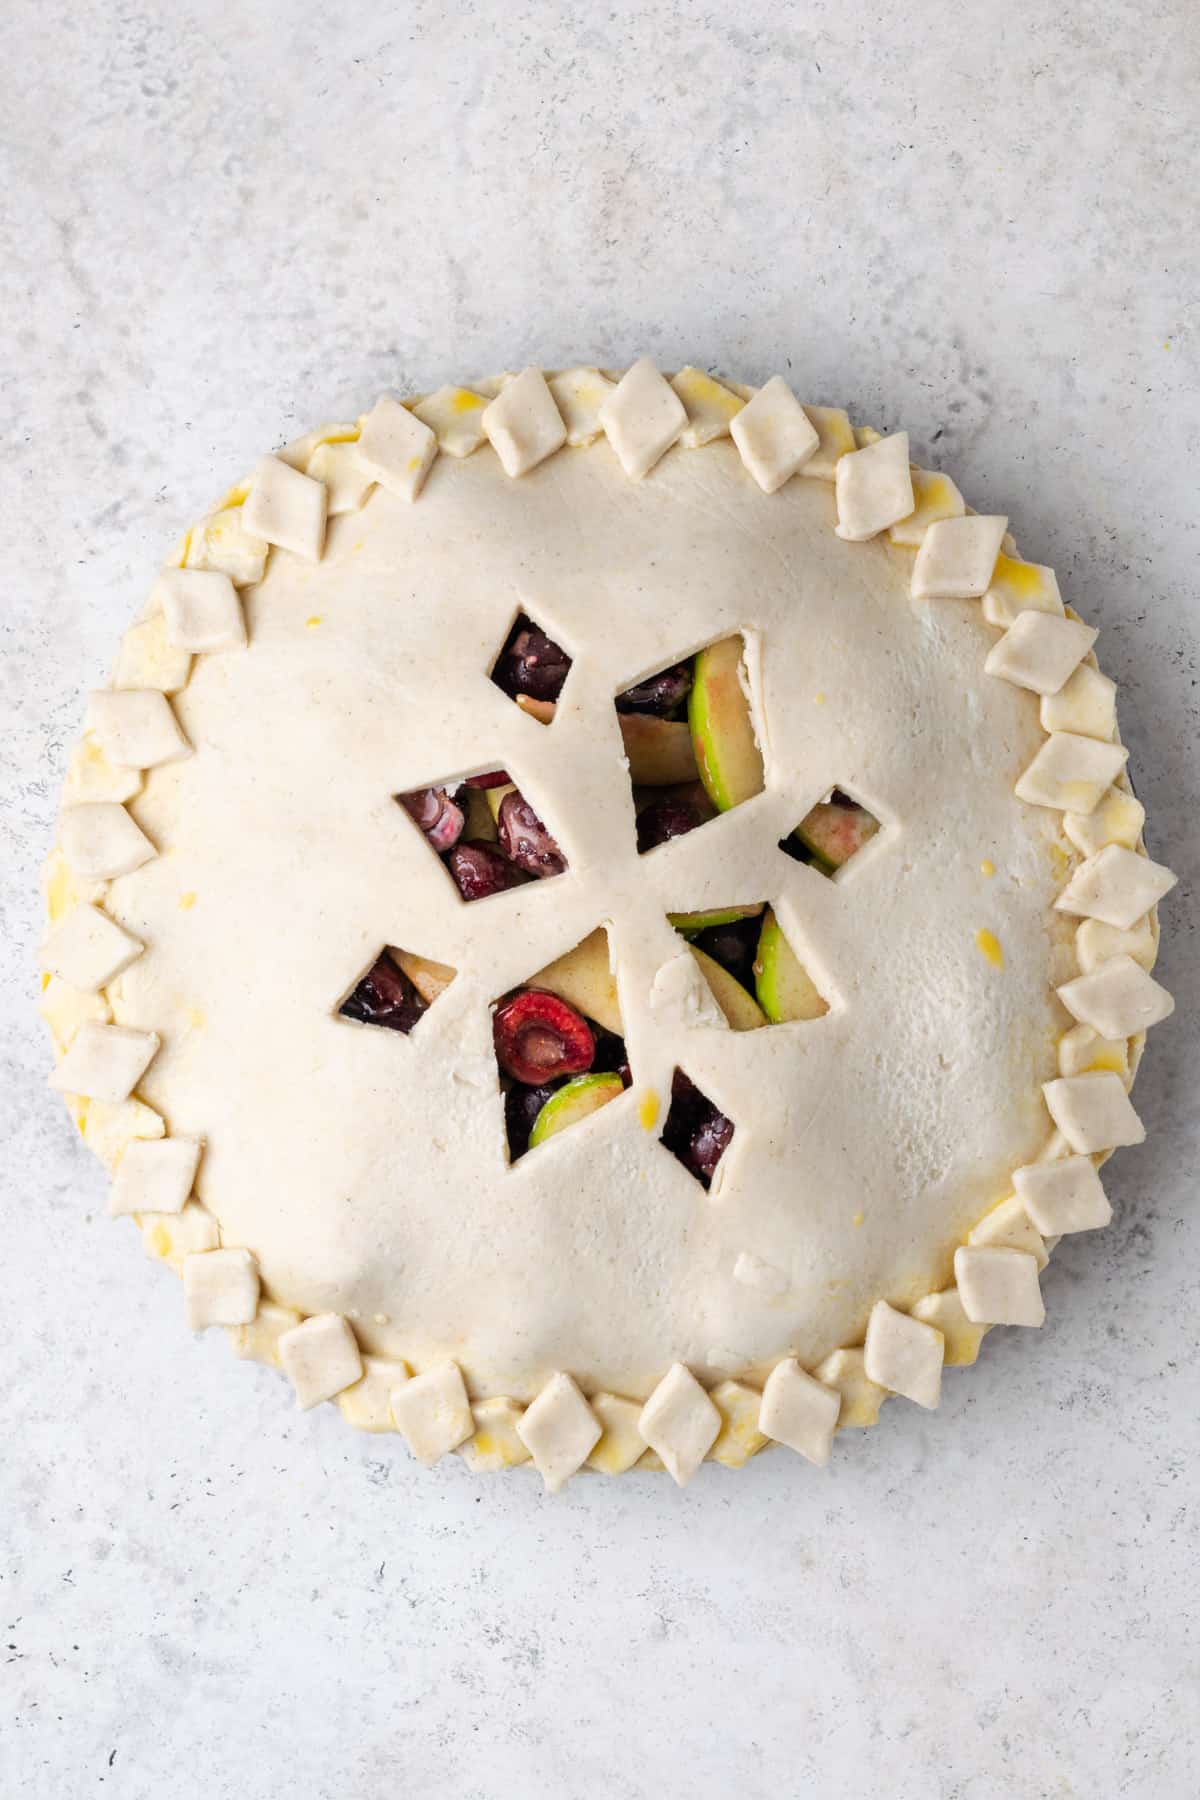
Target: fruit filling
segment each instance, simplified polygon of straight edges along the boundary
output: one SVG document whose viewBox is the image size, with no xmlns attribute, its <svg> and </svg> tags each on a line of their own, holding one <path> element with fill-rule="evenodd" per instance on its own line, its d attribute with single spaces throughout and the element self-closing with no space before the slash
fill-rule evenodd
<svg viewBox="0 0 1200 1800">
<path fill-rule="evenodd" d="M 419 789 L 397 796 L 400 804 L 446 867 L 464 901 L 472 901 L 498 894 L 528 881 L 558 875 L 566 869 L 566 859 L 544 822 L 503 770 L 492 770 L 452 783 Z"/>
<path fill-rule="evenodd" d="M 706 1189 L 710 1187 L 718 1165 L 734 1134 L 735 1126 L 691 1081 L 678 1067 L 673 1074 L 671 1103 L 660 1140 Z"/>
<path fill-rule="evenodd" d="M 763 765 L 751 717 L 743 638 L 737 633 L 637 683 L 617 696 L 616 706 L 634 794 L 639 852 L 643 853 L 697 828 L 763 790 Z"/>
<path fill-rule="evenodd" d="M 760 904 L 667 915 L 671 924 L 686 939 L 709 988 L 732 1030 L 757 1029 L 769 1024 L 813 1020 L 829 1012 L 828 1004 L 792 949 L 772 909 Z"/>
<path fill-rule="evenodd" d="M 385 949 L 339 1008 L 341 1015 L 360 1023 L 410 1033 L 428 1008 L 429 1002 L 418 991 L 413 981 L 398 965 L 395 951 Z"/>
<path fill-rule="evenodd" d="M 498 1005 L 493 1016 L 494 1046 L 501 1075 L 509 1153 L 511 1162 L 617 1097 L 629 1085 L 630 1074 L 623 1040 L 558 996 L 539 988 L 525 987 L 508 996 Z"/>
<path fill-rule="evenodd" d="M 492 681 L 515 701 L 520 695 L 541 702 L 553 702 L 558 699 L 571 666 L 571 657 L 523 612 L 518 615 L 492 672 Z"/>
<path fill-rule="evenodd" d="M 807 863 L 820 873 L 832 879 L 881 828 L 880 821 L 865 807 L 843 790 L 834 788 L 826 800 L 815 805 L 789 836 L 780 841 L 780 848 L 797 860 Z"/>
</svg>

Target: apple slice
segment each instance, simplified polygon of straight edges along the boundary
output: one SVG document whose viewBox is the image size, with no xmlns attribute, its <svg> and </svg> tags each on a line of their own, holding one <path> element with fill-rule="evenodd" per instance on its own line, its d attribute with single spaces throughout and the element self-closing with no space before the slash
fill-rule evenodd
<svg viewBox="0 0 1200 1800">
<path fill-rule="evenodd" d="M 621 1077 L 615 1073 L 590 1073 L 574 1078 L 555 1091 L 538 1112 L 529 1136 L 529 1149 L 534 1149 L 550 1138 L 594 1113 L 624 1092 Z"/>
<path fill-rule="evenodd" d="M 689 726 L 684 721 L 672 721 L 645 714 L 623 713 L 618 716 L 632 784 L 656 787 L 696 781 L 697 773 Z M 555 717 L 556 703 L 518 695 L 517 704 L 522 710 L 547 726 Z"/>
<path fill-rule="evenodd" d="M 720 1009 L 730 1027 L 737 1032 L 766 1026 L 768 1020 L 755 998 L 723 967 L 705 952 L 692 945 L 691 950 Z"/>
<path fill-rule="evenodd" d="M 485 790 L 484 794 L 492 825 L 494 836 L 496 830 L 501 803 L 505 796 L 517 790 L 514 783 L 507 784 Z"/>
<path fill-rule="evenodd" d="M 431 1004 L 452 982 L 457 972 L 454 968 L 403 950 L 394 948 L 389 950 L 391 958 L 408 978 L 419 995 L 427 1004 Z"/>
<path fill-rule="evenodd" d="M 763 760 L 755 737 L 748 700 L 742 685 L 743 639 L 736 634 L 696 654 L 694 667 L 694 683 L 689 699 L 688 719 L 697 767 L 707 793 L 720 812 L 727 811 L 762 791 L 764 782 Z"/>
<path fill-rule="evenodd" d="M 543 725 L 549 725 L 555 716 L 556 701 L 539 699 L 524 693 L 517 693 L 514 697 L 518 708 Z"/>
<path fill-rule="evenodd" d="M 599 927 L 573 949 L 530 978 L 528 986 L 543 989 L 555 995 L 616 1036 L 623 1037 L 624 1029 L 618 1002 L 616 979 L 611 969 L 607 931 Z"/>
<path fill-rule="evenodd" d="M 827 801 L 815 805 L 795 829 L 794 835 L 811 855 L 829 871 L 835 871 L 845 865 L 880 829 L 880 822 L 864 807 L 854 802 L 839 802 Z"/>
<path fill-rule="evenodd" d="M 692 935 L 715 926 L 730 924 L 745 919 L 756 917 L 763 912 L 764 902 L 755 904 L 703 911 L 668 913 L 668 920 L 671 925 L 685 935 Z"/>
<path fill-rule="evenodd" d="M 826 1014 L 830 1009 L 789 944 L 772 910 L 768 909 L 764 917 L 755 964 L 756 991 L 758 1003 L 771 1023 L 816 1019 Z"/>
</svg>

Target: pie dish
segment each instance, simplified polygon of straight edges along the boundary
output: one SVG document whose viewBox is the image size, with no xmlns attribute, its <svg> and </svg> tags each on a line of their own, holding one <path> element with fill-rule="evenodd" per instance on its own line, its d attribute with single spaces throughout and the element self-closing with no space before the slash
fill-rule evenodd
<svg viewBox="0 0 1200 1800">
<path fill-rule="evenodd" d="M 667 378 L 645 359 L 626 371 L 525 372 L 376 407 L 267 456 L 176 547 L 126 636 L 70 764 L 47 890 L 42 1002 L 58 1058 L 52 1081 L 113 1177 L 111 1206 L 182 1279 L 189 1324 L 226 1327 L 236 1353 L 281 1367 L 303 1408 L 334 1399 L 354 1427 L 399 1433 L 425 1463 L 457 1449 L 479 1471 L 532 1462 L 552 1489 L 578 1470 L 663 1466 L 682 1485 L 706 1458 L 737 1467 L 770 1443 L 823 1465 L 839 1428 L 872 1424 L 889 1395 L 936 1407 L 943 1365 L 971 1363 L 991 1326 L 1041 1324 L 1040 1273 L 1059 1235 L 1108 1222 L 1100 1165 L 1144 1133 L 1128 1094 L 1148 1030 L 1173 1004 L 1150 974 L 1169 872 L 1149 858 L 1093 630 L 1064 605 L 1052 570 L 1021 559 L 1003 518 L 972 513 L 949 476 L 912 465 L 906 435 L 856 426 L 837 408 L 802 405 L 779 376 L 757 390 L 687 368 Z"/>
</svg>

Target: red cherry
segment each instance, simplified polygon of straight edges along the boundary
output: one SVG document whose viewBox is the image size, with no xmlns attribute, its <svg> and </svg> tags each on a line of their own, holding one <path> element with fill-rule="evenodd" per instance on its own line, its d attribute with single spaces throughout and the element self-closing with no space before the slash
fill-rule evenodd
<svg viewBox="0 0 1200 1800">
<path fill-rule="evenodd" d="M 574 1009 L 555 996 L 539 990 L 524 990 L 497 1008 L 493 1022 L 496 1055 L 502 1069 L 518 1081 L 537 1086 L 557 1078 L 584 1073 L 591 1067 L 595 1053 L 595 1039 L 585 1020 Z"/>
<path fill-rule="evenodd" d="M 469 788 L 478 789 L 487 789 L 510 784 L 510 775 L 504 771 L 491 771 L 486 773 L 466 778 L 463 785 Z"/>
</svg>

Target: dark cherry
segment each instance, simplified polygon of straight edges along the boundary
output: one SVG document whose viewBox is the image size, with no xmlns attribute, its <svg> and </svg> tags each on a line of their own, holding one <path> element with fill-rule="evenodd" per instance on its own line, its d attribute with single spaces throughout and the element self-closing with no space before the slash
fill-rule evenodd
<svg viewBox="0 0 1200 1800">
<path fill-rule="evenodd" d="M 556 842 L 532 807 L 515 789 L 500 802 L 497 824 L 499 841 L 503 853 L 519 868 L 537 877 L 549 877 L 564 872 L 566 862 Z"/>
<path fill-rule="evenodd" d="M 400 803 L 418 825 L 432 846 L 440 855 L 454 847 L 460 837 L 465 823 L 464 813 L 444 787 L 421 789 L 398 796 Z"/>
<path fill-rule="evenodd" d="M 658 845 L 685 834 L 696 828 L 703 822 L 698 811 L 688 803 L 671 799 L 662 799 L 653 802 L 639 813 L 637 819 L 637 836 L 639 853 L 644 853 Z"/>
<path fill-rule="evenodd" d="M 633 686 L 616 697 L 616 709 L 622 713 L 642 713 L 664 718 L 678 715 L 691 689 L 693 680 L 692 663 L 688 661 L 670 667 Z"/>
<path fill-rule="evenodd" d="M 695 935 L 690 941 L 714 959 L 744 986 L 753 991 L 754 985 L 754 964 L 762 922 L 761 915 L 711 927 Z"/>
<path fill-rule="evenodd" d="M 509 784 L 510 778 L 506 771 L 491 771 L 486 773 L 467 778 L 463 785 L 468 788 L 481 789 L 487 789 Z"/>
<path fill-rule="evenodd" d="M 492 680 L 513 699 L 519 693 L 541 700 L 555 701 L 559 696 L 572 663 L 569 655 L 526 616 L 520 614 L 493 671 Z"/>
<path fill-rule="evenodd" d="M 613 1072 L 620 1074 L 624 1086 L 628 1087 L 631 1083 L 631 1075 L 625 1043 L 621 1037 L 600 1027 L 595 1027 L 594 1032 L 596 1048 L 591 1070 L 598 1073 Z"/>
<path fill-rule="evenodd" d="M 364 1023 L 410 1033 L 428 1006 L 389 955 L 385 951 L 339 1008 L 343 1016 Z"/>
<path fill-rule="evenodd" d="M 539 990 L 524 990 L 497 1007 L 493 1020 L 495 1051 L 501 1068 L 518 1081 L 536 1087 L 564 1076 L 581 1074 L 591 1067 L 595 1051 L 594 1037 L 584 1018 L 558 997 Z"/>
<path fill-rule="evenodd" d="M 534 1123 L 542 1107 L 554 1091 L 554 1087 L 547 1084 L 532 1087 L 518 1083 L 510 1087 L 505 1096 L 505 1115 L 507 1138 L 511 1156 L 514 1160 L 526 1152 Z"/>
<path fill-rule="evenodd" d="M 717 1166 L 734 1133 L 733 1123 L 709 1101 L 681 1070 L 675 1070 L 672 1086 L 672 1100 L 662 1134 L 662 1141 L 705 1188 L 709 1187 Z"/>
<path fill-rule="evenodd" d="M 470 840 L 456 845 L 445 860 L 465 902 L 472 901 L 499 893 L 522 883 L 523 875 L 494 846 L 485 842 Z"/>
</svg>

